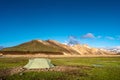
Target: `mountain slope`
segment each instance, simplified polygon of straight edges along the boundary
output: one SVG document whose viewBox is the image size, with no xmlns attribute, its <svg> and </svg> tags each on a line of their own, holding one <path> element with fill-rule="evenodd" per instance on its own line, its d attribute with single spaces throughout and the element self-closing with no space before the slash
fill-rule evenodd
<svg viewBox="0 0 120 80">
<path fill-rule="evenodd" d="M 69 49 L 69 46 L 64 45 L 56 41 L 50 40 L 42 41 L 44 40 L 32 40 L 32 41 L 21 44 L 17 46 L 6 48 L 2 49 L 1 51 L 5 53 L 6 52 L 17 52 L 32 53 L 49 53 L 47 54 L 51 53 L 55 53 L 66 54 L 70 54 L 74 53 L 75 54 L 80 54 L 75 51 L 71 49 Z M 64 46 L 68 47 L 66 48 L 62 46 Z"/>
<path fill-rule="evenodd" d="M 86 45 L 78 45 L 80 44 L 72 46 L 65 45 L 53 40 L 44 40 L 46 41 L 40 40 L 32 40 L 32 41 L 21 44 L 17 46 L 5 48 L 0 51 L 5 54 L 8 53 L 13 53 L 11 54 L 17 53 L 21 53 L 19 54 L 24 53 L 24 54 L 27 53 L 33 53 L 31 54 L 36 53 L 40 53 L 51 54 L 55 54 L 70 55 L 104 55 L 111 54 L 111 52 L 102 50 L 96 48 L 92 48 Z"/>
<path fill-rule="evenodd" d="M 48 51 L 53 52 L 54 51 L 55 52 L 60 51 L 56 48 L 51 46 L 48 46 L 50 45 L 45 42 L 40 40 L 35 40 L 21 44 L 17 46 L 6 48 L 2 49 L 2 51 L 26 51 L 35 52 L 39 51 L 37 52 L 42 51 Z"/>
<path fill-rule="evenodd" d="M 64 54 L 69 55 L 67 54 L 72 54 L 70 55 L 75 54 L 79 54 L 79 52 L 77 52 L 77 51 L 72 49 L 70 46 L 62 44 L 56 41 L 52 40 L 47 40 L 47 42 L 55 46 L 60 48 L 60 49 L 64 50 Z"/>
<path fill-rule="evenodd" d="M 88 45 L 83 45 L 77 44 L 79 45 L 75 45 L 71 47 L 78 52 L 79 52 L 80 55 L 103 55 L 114 54 L 111 52 L 107 51 L 96 48 L 89 47 Z"/>
</svg>

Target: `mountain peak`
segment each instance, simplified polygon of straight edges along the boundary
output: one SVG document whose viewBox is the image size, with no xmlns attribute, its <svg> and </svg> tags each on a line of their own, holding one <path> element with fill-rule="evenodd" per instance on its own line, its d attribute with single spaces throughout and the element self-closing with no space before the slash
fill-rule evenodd
<svg viewBox="0 0 120 80">
<path fill-rule="evenodd" d="M 46 40 L 46 42 L 57 44 L 58 44 L 60 43 L 54 40 Z"/>
<path fill-rule="evenodd" d="M 30 42 L 44 42 L 41 40 L 39 40 L 35 39 L 37 40 L 33 40 Z"/>
<path fill-rule="evenodd" d="M 17 46 L 7 48 L 3 48 L 1 51 L 5 52 L 3 53 L 8 53 L 8 55 L 11 51 L 11 53 L 16 52 L 20 53 L 21 55 L 21 51 L 23 53 L 29 53 L 27 52 L 34 53 L 40 53 L 38 54 L 43 53 L 48 54 L 48 53 L 52 54 L 51 53 L 55 55 L 56 54 L 60 54 L 64 55 L 62 54 L 75 55 L 73 54 L 82 55 L 95 55 L 102 54 L 100 55 L 105 54 L 109 54 L 109 52 L 97 49 L 98 48 L 94 48 L 87 46 L 89 45 L 83 44 L 85 45 L 77 44 L 72 46 L 68 46 L 58 42 L 54 40 L 33 40 L 19 45 Z"/>
</svg>

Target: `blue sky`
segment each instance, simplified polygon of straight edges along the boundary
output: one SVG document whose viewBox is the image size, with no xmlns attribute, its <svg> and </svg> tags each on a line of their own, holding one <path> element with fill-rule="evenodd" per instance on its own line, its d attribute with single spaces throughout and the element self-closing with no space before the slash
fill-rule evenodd
<svg viewBox="0 0 120 80">
<path fill-rule="evenodd" d="M 103 47 L 120 46 L 120 1 L 118 0 L 0 0 L 0 46 L 12 46 L 34 39 L 40 39 L 44 40 L 49 39 L 57 40 L 60 42 L 64 43 L 68 41 L 69 36 L 75 36 L 76 39 L 82 44 L 89 44 L 90 46 L 97 47 Z"/>
</svg>

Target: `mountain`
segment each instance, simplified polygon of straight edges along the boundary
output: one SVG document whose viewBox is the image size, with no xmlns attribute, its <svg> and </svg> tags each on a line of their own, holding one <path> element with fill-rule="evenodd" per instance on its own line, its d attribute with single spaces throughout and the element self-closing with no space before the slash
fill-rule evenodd
<svg viewBox="0 0 120 80">
<path fill-rule="evenodd" d="M 112 52 L 104 50 L 98 48 L 94 48 L 84 44 L 85 45 L 83 45 L 77 44 L 79 45 L 75 45 L 71 47 L 82 55 L 103 55 L 114 54 Z"/>
<path fill-rule="evenodd" d="M 113 52 L 119 54 L 120 54 L 120 48 L 110 48 L 106 50 L 109 50 L 107 51 Z"/>
<path fill-rule="evenodd" d="M 8 53 L 6 54 L 11 53 L 21 53 L 19 54 L 24 53 L 38 53 L 53 54 L 74 54 L 72 53 L 76 54 L 80 54 L 78 53 L 74 50 L 73 50 L 70 48 L 68 47 L 70 46 L 64 45 L 56 41 L 52 40 L 44 40 L 46 41 L 40 40 L 32 40 L 32 41 L 21 44 L 16 46 L 12 47 L 5 48 L 0 51 L 3 53 Z"/>
<path fill-rule="evenodd" d="M 88 45 L 81 45 L 79 44 L 71 46 L 63 44 L 53 40 L 34 40 L 27 42 L 16 46 L 5 48 L 4 48 L 1 50 L 0 51 L 1 52 L 4 54 L 30 54 L 28 53 L 33 54 L 37 54 L 35 53 L 39 54 L 37 53 L 43 54 L 47 54 L 62 55 L 104 55 L 111 54 L 111 52 L 103 50 L 96 48 L 89 47 Z"/>
<path fill-rule="evenodd" d="M 3 46 L 0 46 L 0 50 L 4 48 Z"/>
</svg>

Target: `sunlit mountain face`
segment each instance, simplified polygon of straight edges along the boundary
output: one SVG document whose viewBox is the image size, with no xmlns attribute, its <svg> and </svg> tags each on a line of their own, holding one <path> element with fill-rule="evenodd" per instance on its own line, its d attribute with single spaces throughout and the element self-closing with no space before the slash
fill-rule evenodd
<svg viewBox="0 0 120 80">
<path fill-rule="evenodd" d="M 4 48 L 1 50 L 0 51 L 4 54 L 11 54 L 9 53 L 14 54 L 28 54 L 26 53 L 31 54 L 48 54 L 59 55 L 57 54 L 62 55 L 105 55 L 116 54 L 114 53 L 113 53 L 107 50 L 103 50 L 98 48 L 94 48 L 89 46 L 85 44 L 84 45 L 82 44 L 66 45 L 54 40 L 31 40 L 33 41 L 26 42 L 12 47 Z"/>
</svg>

